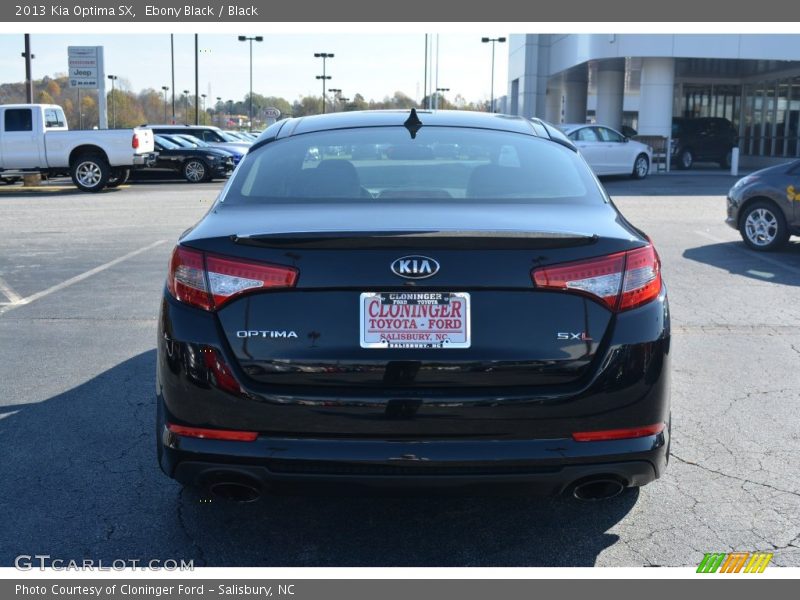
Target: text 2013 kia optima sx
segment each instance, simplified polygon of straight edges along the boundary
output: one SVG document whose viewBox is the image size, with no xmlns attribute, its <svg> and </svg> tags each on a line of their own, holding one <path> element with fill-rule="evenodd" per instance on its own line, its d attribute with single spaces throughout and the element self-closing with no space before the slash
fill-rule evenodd
<svg viewBox="0 0 800 600">
<path fill-rule="evenodd" d="M 621 216 L 570 141 L 545 122 L 485 113 L 380 111 L 336 114 L 282 120 L 267 129 L 245 157 L 207 215 L 181 237 L 171 259 L 159 324 L 157 373 L 159 458 L 162 469 L 175 480 L 235 499 L 249 500 L 285 482 L 428 486 L 495 483 L 552 494 L 567 492 L 584 499 L 607 497 L 657 479 L 667 466 L 669 443 L 669 311 L 658 256 L 648 237 Z"/>
</svg>

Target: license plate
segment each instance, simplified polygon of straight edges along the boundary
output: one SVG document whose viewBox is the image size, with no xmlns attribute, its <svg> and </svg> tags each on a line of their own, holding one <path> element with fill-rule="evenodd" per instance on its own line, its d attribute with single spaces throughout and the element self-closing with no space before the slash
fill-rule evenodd
<svg viewBox="0 0 800 600">
<path fill-rule="evenodd" d="M 470 348 L 470 297 L 468 293 L 458 292 L 370 292 L 360 294 L 360 344 L 362 348 L 414 348 L 429 349 Z"/>
</svg>

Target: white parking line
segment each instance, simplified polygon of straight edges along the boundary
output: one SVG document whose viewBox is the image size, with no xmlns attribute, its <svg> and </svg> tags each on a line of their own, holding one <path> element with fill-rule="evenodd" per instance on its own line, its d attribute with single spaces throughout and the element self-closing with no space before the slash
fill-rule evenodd
<svg viewBox="0 0 800 600">
<path fill-rule="evenodd" d="M 19 303 L 23 298 L 17 294 L 7 283 L 1 276 L 0 278 L 0 290 L 8 299 L 12 304 Z"/>
<path fill-rule="evenodd" d="M 779 260 L 772 257 L 756 251 L 747 250 L 743 246 L 735 245 L 732 247 L 740 253 L 749 257 L 758 259 L 762 261 L 790 272 L 800 275 L 800 268 L 788 265 Z M 730 240 L 725 240 L 703 231 L 695 231 L 695 233 L 712 241 L 719 243 L 726 243 Z"/>
<path fill-rule="evenodd" d="M 135 250 L 115 259 L 39 292 L 23 298 L 19 298 L 10 305 L 0 306 L 0 314 L 11 310 L 20 306 L 23 306 L 77 283 L 133 257 L 152 249 L 166 242 L 166 240 L 159 240 L 145 247 Z"/>
</svg>

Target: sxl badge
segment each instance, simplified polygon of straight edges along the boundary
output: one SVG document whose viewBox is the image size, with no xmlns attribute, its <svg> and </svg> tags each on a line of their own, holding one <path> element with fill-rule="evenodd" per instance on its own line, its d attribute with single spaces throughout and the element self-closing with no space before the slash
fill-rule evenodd
<svg viewBox="0 0 800 600">
<path fill-rule="evenodd" d="M 557 332 L 557 340 L 568 340 L 589 341 L 593 341 L 593 338 L 589 336 L 587 332 Z"/>
</svg>

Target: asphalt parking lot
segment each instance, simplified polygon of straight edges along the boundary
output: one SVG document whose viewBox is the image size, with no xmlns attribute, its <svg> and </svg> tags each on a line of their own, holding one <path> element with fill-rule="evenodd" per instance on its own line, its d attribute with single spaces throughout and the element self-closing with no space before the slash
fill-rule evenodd
<svg viewBox="0 0 800 600">
<path fill-rule="evenodd" d="M 21 193 L 13 188 L 0 190 L 0 507 L 0 566 L 11 566 L 18 554 L 45 554 L 64 559 L 192 559 L 201 566 L 696 566 L 705 552 L 774 551 L 773 564 L 800 566 L 800 473 L 797 468 L 800 396 L 800 241 L 778 254 L 763 255 L 748 251 L 723 221 L 724 195 L 735 179 L 724 174 L 654 175 L 641 182 L 615 178 L 604 183 L 626 216 L 651 235 L 661 255 L 673 313 L 673 456 L 665 478 L 611 501 L 581 504 L 569 498 L 429 496 L 276 496 L 245 505 L 211 501 L 182 489 L 157 469 L 153 436 L 156 314 L 169 253 L 177 236 L 207 210 L 222 184 L 144 183 L 94 195 L 73 191 Z"/>
</svg>

